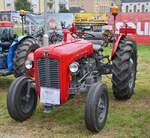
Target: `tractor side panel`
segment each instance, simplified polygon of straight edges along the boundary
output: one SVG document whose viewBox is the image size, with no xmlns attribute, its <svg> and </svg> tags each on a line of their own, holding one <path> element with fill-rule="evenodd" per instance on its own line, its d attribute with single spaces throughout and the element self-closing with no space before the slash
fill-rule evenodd
<svg viewBox="0 0 150 138">
<path fill-rule="evenodd" d="M 11 71 L 9 72 L 13 71 L 13 59 L 16 48 L 17 50 L 17 46 L 24 38 L 25 40 L 25 36 L 22 36 L 18 37 L 18 39 L 12 43 L 10 47 L 8 52 L 7 61 L 8 71 Z"/>
<path fill-rule="evenodd" d="M 8 53 L 7 59 L 7 63 L 8 69 L 10 72 L 13 71 L 13 59 L 15 51 L 17 47 L 17 43 L 14 41 L 10 47 Z"/>
</svg>

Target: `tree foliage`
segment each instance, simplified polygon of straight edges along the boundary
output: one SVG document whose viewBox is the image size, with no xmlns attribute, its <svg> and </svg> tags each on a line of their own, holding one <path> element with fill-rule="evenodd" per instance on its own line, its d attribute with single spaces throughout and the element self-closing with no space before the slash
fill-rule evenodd
<svg viewBox="0 0 150 138">
<path fill-rule="evenodd" d="M 60 6 L 60 8 L 59 12 L 62 13 L 69 13 L 70 12 L 66 7 L 62 8 Z"/>
<path fill-rule="evenodd" d="M 24 10 L 28 11 L 32 11 L 32 8 L 31 3 L 26 0 L 16 0 L 15 5 L 16 10 L 24 9 Z"/>
</svg>

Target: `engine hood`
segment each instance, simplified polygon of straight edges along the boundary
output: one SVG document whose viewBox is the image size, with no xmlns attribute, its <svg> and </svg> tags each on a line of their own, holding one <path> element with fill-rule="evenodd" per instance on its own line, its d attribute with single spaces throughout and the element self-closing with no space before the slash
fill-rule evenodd
<svg viewBox="0 0 150 138">
<path fill-rule="evenodd" d="M 71 62 L 72 60 L 74 60 L 72 61 L 77 60 L 83 57 L 83 56 L 90 55 L 93 53 L 93 47 L 92 43 L 85 40 L 72 40 L 74 41 L 63 42 L 63 41 L 59 43 L 52 45 L 42 47 L 36 50 L 34 54 L 34 59 L 36 60 L 38 58 L 48 58 L 57 59 L 62 61 L 67 60 Z"/>
</svg>

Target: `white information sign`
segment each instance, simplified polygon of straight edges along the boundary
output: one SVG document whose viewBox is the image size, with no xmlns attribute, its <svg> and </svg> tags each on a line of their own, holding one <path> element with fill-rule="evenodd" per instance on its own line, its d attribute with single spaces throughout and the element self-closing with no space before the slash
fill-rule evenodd
<svg viewBox="0 0 150 138">
<path fill-rule="evenodd" d="M 60 105 L 60 89 L 56 89 L 52 88 L 41 87 L 40 90 L 40 102 L 43 103 L 51 104 L 56 105 Z"/>
</svg>

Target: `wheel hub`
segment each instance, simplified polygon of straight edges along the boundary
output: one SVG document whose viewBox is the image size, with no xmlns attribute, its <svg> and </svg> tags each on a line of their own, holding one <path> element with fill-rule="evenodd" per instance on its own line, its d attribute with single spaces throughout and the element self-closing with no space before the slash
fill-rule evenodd
<svg viewBox="0 0 150 138">
<path fill-rule="evenodd" d="M 34 103 L 34 99 L 33 101 L 34 97 L 34 95 L 33 95 L 31 90 L 28 94 L 27 90 L 23 92 L 22 91 L 22 95 L 21 98 L 22 96 L 21 101 L 21 106 L 22 112 L 27 113 L 31 110 Z"/>
<path fill-rule="evenodd" d="M 98 122 L 102 122 L 105 117 L 106 111 L 106 100 L 104 95 L 102 95 L 99 100 L 97 108 L 97 110 Z"/>
</svg>

